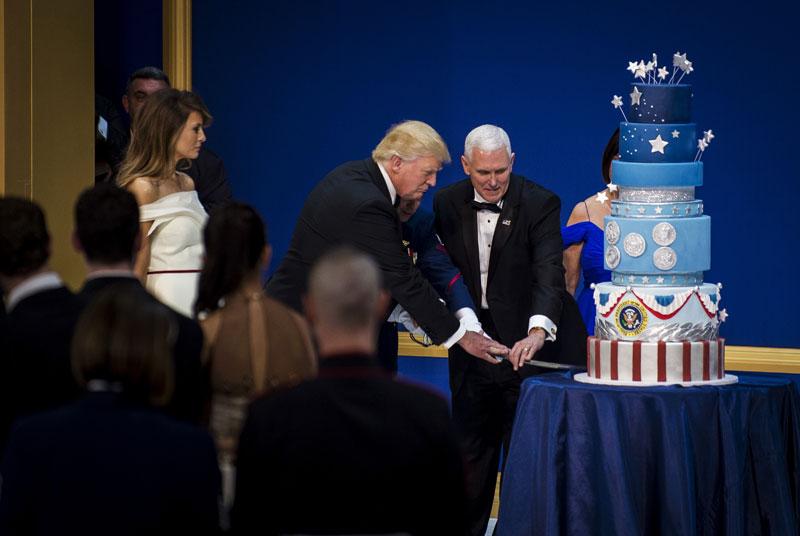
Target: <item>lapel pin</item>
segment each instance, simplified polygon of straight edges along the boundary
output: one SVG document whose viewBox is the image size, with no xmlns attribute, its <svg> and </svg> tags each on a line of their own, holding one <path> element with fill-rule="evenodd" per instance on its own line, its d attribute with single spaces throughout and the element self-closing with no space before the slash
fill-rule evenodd
<svg viewBox="0 0 800 536">
<path fill-rule="evenodd" d="M 511 224 L 511 220 L 509 219 L 504 219 L 503 221 L 502 219 L 502 224 L 508 226 L 512 225 Z"/>
</svg>

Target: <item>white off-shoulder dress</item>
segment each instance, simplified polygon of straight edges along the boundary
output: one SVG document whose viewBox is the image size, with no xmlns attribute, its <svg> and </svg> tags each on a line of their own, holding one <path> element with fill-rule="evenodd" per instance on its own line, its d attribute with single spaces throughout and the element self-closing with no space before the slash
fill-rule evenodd
<svg viewBox="0 0 800 536">
<path fill-rule="evenodd" d="M 150 262 L 146 283 L 147 289 L 161 301 L 186 316 L 193 316 L 193 307 L 197 294 L 197 288 L 204 250 L 202 234 L 208 215 L 200 202 L 195 190 L 169 194 L 152 203 L 140 206 L 140 222 L 153 222 L 148 234 L 150 245 Z"/>
</svg>

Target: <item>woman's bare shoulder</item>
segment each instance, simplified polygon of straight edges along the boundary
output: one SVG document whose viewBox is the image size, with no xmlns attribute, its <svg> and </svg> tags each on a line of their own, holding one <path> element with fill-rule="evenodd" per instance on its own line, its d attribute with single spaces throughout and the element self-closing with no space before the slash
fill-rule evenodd
<svg viewBox="0 0 800 536">
<path fill-rule="evenodd" d="M 158 199 L 160 190 L 154 180 L 149 177 L 137 177 L 126 185 L 126 189 L 132 193 L 136 199 L 139 205 L 142 205 L 154 202 Z"/>
<path fill-rule="evenodd" d="M 187 191 L 196 190 L 194 181 L 191 176 L 185 173 L 180 171 L 176 171 L 176 173 L 181 191 Z"/>
</svg>

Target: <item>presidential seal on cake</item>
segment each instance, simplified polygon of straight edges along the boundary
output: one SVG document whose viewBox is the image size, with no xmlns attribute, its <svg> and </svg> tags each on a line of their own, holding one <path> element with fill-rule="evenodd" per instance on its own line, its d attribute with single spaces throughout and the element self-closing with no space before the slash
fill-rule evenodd
<svg viewBox="0 0 800 536">
<path fill-rule="evenodd" d="M 629 62 L 628 68 L 637 80 L 631 84 L 630 101 L 625 114 L 622 97 L 615 95 L 610 103 L 622 113 L 623 121 L 620 125 L 620 156 L 612 165 L 613 187 L 619 189 L 618 200 L 612 202 L 611 215 L 605 218 L 604 241 L 604 267 L 612 272 L 612 281 L 594 285 L 594 300 L 597 308 L 595 334 L 587 340 L 587 373 L 574 376 L 580 382 L 622 385 L 707 385 L 735 383 L 738 379 L 724 371 L 724 340 L 719 337 L 719 327 L 728 314 L 719 308 L 722 284 L 703 283 L 703 273 L 710 268 L 710 218 L 703 214 L 703 201 L 695 198 L 695 188 L 703 184 L 702 156 L 715 136 L 710 128 L 698 138 L 696 125 L 692 121 L 692 88 L 681 81 L 694 69 L 684 53 L 673 54 L 672 68 L 660 66 L 655 53 L 650 61 Z"/>
</svg>

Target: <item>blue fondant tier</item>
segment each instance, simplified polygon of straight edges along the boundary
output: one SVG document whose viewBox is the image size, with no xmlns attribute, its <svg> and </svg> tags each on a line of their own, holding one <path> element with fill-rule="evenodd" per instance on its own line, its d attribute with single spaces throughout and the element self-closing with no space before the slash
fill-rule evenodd
<svg viewBox="0 0 800 536">
<path fill-rule="evenodd" d="M 683 202 L 661 203 L 618 201 L 612 201 L 611 208 L 611 216 L 617 216 L 640 218 L 679 218 L 699 216 L 703 214 L 703 204 L 702 200 L 693 200 L 695 201 Z"/>
<path fill-rule="evenodd" d="M 692 97 L 691 86 L 683 84 L 677 85 L 632 83 L 632 89 L 641 93 L 638 105 L 630 104 L 627 118 L 631 123 L 654 123 L 658 124 L 671 123 L 691 123 L 691 109 Z"/>
<path fill-rule="evenodd" d="M 633 187 L 694 187 L 702 185 L 703 173 L 702 162 L 659 163 L 626 162 L 620 160 L 612 161 L 612 172 L 613 182 L 620 186 Z"/>
<path fill-rule="evenodd" d="M 620 274 L 650 274 L 655 277 L 681 273 L 685 274 L 705 271 L 710 269 L 710 218 L 706 216 L 662 220 L 612 216 L 606 216 L 605 223 L 604 268 Z"/>
<path fill-rule="evenodd" d="M 697 151 L 695 138 L 696 128 L 695 123 L 683 124 L 643 124 L 622 122 L 620 126 L 620 157 L 622 161 L 633 162 L 661 163 L 666 162 L 693 162 Z"/>
</svg>

